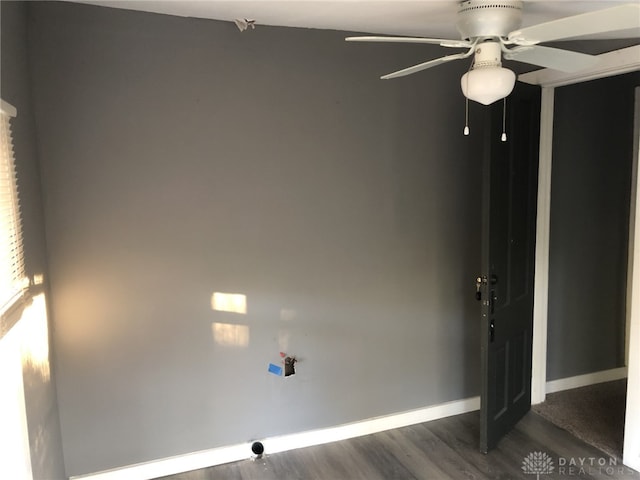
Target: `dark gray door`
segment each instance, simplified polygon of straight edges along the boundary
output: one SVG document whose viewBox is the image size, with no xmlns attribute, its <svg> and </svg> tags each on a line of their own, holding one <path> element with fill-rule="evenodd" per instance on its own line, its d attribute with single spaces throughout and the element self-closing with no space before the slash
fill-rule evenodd
<svg viewBox="0 0 640 480">
<path fill-rule="evenodd" d="M 506 142 L 501 141 L 503 105 L 499 102 L 488 110 L 485 133 L 487 141 L 484 157 L 482 273 L 480 277 L 481 309 L 481 429 L 480 450 L 486 453 L 515 425 L 530 408 L 531 390 L 531 349 L 532 339 L 536 206 L 540 100 L 539 88 L 519 83 L 507 101 Z"/>
</svg>

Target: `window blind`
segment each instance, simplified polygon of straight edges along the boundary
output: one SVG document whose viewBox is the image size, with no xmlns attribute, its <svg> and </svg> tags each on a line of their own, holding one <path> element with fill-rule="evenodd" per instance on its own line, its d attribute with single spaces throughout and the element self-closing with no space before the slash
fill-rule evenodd
<svg viewBox="0 0 640 480">
<path fill-rule="evenodd" d="M 25 284 L 25 275 L 22 240 L 22 231 L 18 195 L 10 120 L 17 114 L 15 108 L 1 100 L 0 117 L 0 315 L 5 313 L 21 296 L 28 284 Z"/>
</svg>

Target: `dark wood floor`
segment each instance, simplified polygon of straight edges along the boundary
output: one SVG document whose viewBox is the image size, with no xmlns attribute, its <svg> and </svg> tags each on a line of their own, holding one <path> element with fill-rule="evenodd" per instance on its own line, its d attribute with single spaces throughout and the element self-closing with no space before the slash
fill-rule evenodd
<svg viewBox="0 0 640 480">
<path fill-rule="evenodd" d="M 524 479 L 533 480 L 574 479 L 578 480 L 610 478 L 621 479 L 640 479 L 640 474 L 621 465 L 611 465 L 608 455 L 585 443 L 531 411 L 503 441 L 488 456 L 478 452 L 479 426 L 479 412 L 465 414 L 343 441 L 264 456 L 259 459 L 251 459 L 167 477 L 163 480 L 364 480 L 475 479 Z M 543 452 L 552 459 L 553 472 L 537 474 L 523 471 L 523 460 L 533 452 Z M 606 466 L 599 466 L 600 462 L 606 462 Z"/>
</svg>

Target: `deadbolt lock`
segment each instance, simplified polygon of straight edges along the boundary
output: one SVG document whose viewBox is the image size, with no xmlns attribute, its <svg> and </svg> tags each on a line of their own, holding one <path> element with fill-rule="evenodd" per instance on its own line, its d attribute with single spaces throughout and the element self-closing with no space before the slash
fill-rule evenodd
<svg viewBox="0 0 640 480">
<path fill-rule="evenodd" d="M 487 283 L 487 277 L 485 276 L 478 276 L 476 279 L 476 301 L 480 301 L 482 297 L 481 289 L 482 285 L 486 285 Z"/>
</svg>

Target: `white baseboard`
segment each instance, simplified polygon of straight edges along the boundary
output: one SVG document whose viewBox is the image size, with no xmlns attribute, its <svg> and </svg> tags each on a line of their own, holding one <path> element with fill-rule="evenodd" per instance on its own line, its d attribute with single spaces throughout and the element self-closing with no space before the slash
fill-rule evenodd
<svg viewBox="0 0 640 480">
<path fill-rule="evenodd" d="M 627 377 L 627 366 L 618 368 L 581 375 L 546 382 L 546 392 L 547 394 L 570 389 L 577 388 L 594 384 L 617 380 Z"/>
<path fill-rule="evenodd" d="M 405 412 L 383 416 L 332 427 L 262 439 L 266 454 L 275 453 L 352 438 L 474 411 L 480 409 L 480 396 L 469 398 L 426 407 Z M 69 477 L 72 480 L 151 480 L 156 478 L 251 458 L 251 442 L 245 443 L 211 449 L 117 468 L 99 472 Z M 626 367 L 613 369 L 546 382 L 546 393 L 550 393 L 624 378 L 628 375 Z"/>
<path fill-rule="evenodd" d="M 266 454 L 275 453 L 352 438 L 469 412 L 480 409 L 480 398 L 478 396 L 440 404 L 396 414 L 388 415 L 332 427 L 262 439 Z M 100 472 L 69 477 L 73 480 L 146 480 L 251 458 L 251 442 L 211 449 L 113 469 Z"/>
</svg>

